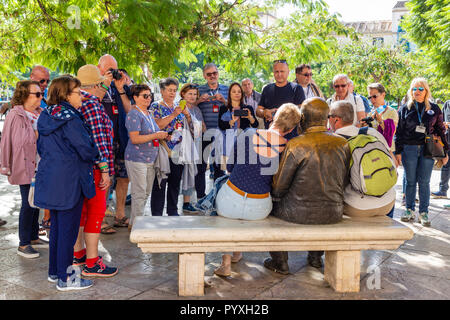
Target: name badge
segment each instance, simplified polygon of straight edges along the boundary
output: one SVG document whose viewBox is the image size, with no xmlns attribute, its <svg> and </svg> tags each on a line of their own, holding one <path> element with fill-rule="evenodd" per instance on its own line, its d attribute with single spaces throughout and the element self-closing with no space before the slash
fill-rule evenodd
<svg viewBox="0 0 450 320">
<path fill-rule="evenodd" d="M 217 105 L 213 105 L 213 111 L 214 113 L 218 113 L 219 111 L 219 106 Z"/>
<path fill-rule="evenodd" d="M 418 125 L 417 127 L 416 125 L 416 132 L 421 133 L 425 133 L 426 131 L 426 127 L 422 125 Z"/>
<path fill-rule="evenodd" d="M 119 106 L 113 105 L 112 106 L 112 110 L 113 114 L 117 114 L 118 115 L 119 114 L 118 107 Z"/>
</svg>

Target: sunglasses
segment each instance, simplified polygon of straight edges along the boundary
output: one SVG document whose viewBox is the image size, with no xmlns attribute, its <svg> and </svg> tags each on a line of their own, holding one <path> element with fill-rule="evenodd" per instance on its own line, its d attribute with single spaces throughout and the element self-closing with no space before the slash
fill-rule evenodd
<svg viewBox="0 0 450 320">
<path fill-rule="evenodd" d="M 342 84 L 340 85 L 334 85 L 334 88 L 344 88 L 349 84 Z"/>
<path fill-rule="evenodd" d="M 420 87 L 416 88 L 416 87 L 412 89 L 414 93 L 415 92 L 418 90 L 421 92 L 423 92 L 425 89 L 422 87 Z"/>
<path fill-rule="evenodd" d="M 327 116 L 328 119 L 333 118 L 341 118 L 339 116 L 330 114 Z"/>
<path fill-rule="evenodd" d="M 209 77 L 218 75 L 218 72 L 216 71 L 210 73 L 206 73 L 206 76 Z"/>
<path fill-rule="evenodd" d="M 282 63 L 287 64 L 287 60 L 283 59 L 279 59 L 281 60 L 274 60 L 273 63 L 274 64 L 278 63 Z"/>
<path fill-rule="evenodd" d="M 199 85 L 197 84 L 190 84 L 186 86 L 186 89 L 198 89 Z"/>
<path fill-rule="evenodd" d="M 312 77 L 313 73 L 307 73 L 303 74 L 299 74 L 306 77 Z"/>
<path fill-rule="evenodd" d="M 50 79 L 42 79 L 38 82 L 41 84 L 47 83 L 47 85 L 50 81 Z"/>
<path fill-rule="evenodd" d="M 150 94 L 142 94 L 144 95 L 139 95 L 141 96 L 145 99 L 149 99 L 153 96 Z"/>
<path fill-rule="evenodd" d="M 379 96 L 381 95 L 374 95 L 372 96 L 368 96 L 368 98 L 369 100 L 374 99 L 375 99 Z"/>
<path fill-rule="evenodd" d="M 39 98 L 44 95 L 40 92 L 31 92 L 28 94 L 32 95 L 30 94 L 36 95 L 37 98 Z"/>
</svg>

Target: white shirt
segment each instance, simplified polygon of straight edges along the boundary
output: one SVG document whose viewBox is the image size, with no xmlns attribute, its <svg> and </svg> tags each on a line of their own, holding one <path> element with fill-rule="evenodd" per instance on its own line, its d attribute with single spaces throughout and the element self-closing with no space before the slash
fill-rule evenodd
<svg viewBox="0 0 450 320">
<path fill-rule="evenodd" d="M 366 210 L 379 208 L 383 207 L 387 205 L 393 201 L 395 201 L 396 195 L 394 187 L 392 188 L 381 197 L 377 197 L 365 195 L 360 194 L 352 188 L 351 183 L 344 189 L 344 202 L 350 206 L 357 209 L 362 210 Z M 353 125 L 341 128 L 335 131 L 335 133 L 347 136 L 354 136 L 358 134 L 359 128 Z M 376 130 L 372 128 L 368 128 L 368 134 L 373 136 L 380 140 L 386 147 L 389 151 L 389 147 L 384 137 Z"/>
<path fill-rule="evenodd" d="M 353 94 L 349 92 L 346 98 L 342 100 L 336 100 L 336 94 L 332 94 L 334 95 L 326 101 L 330 107 L 332 103 L 336 101 L 346 101 L 351 103 L 353 107 L 354 113 L 354 120 L 353 125 L 357 125 L 358 123 L 357 112 L 365 112 L 365 109 L 363 101 L 361 97 L 353 95 Z"/>
<path fill-rule="evenodd" d="M 309 84 L 305 87 L 302 86 L 305 96 L 305 100 L 306 99 L 310 98 L 315 97 L 317 96 L 312 89 L 310 84 Z"/>
</svg>

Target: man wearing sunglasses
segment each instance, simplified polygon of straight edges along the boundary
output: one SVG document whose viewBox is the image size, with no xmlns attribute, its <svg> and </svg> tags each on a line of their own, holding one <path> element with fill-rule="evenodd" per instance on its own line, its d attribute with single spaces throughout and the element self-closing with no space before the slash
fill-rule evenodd
<svg viewBox="0 0 450 320">
<path fill-rule="evenodd" d="M 219 72 L 217 66 L 213 63 L 207 63 L 203 69 L 203 76 L 207 83 L 198 87 L 200 97 L 197 101 L 197 106 L 201 111 L 207 130 L 214 129 L 218 130 L 219 114 L 219 109 L 227 103 L 228 93 L 228 86 L 219 84 Z M 197 192 L 205 190 L 204 176 L 206 171 L 206 163 L 203 155 L 202 157 L 202 163 L 197 165 L 198 174 L 201 178 L 199 190 Z M 220 169 L 220 165 L 215 162 L 211 164 L 214 170 L 212 174 L 213 174 L 214 181 L 225 173 Z M 204 150 L 211 144 L 212 140 L 204 141 L 202 143 L 202 155 L 204 154 Z M 205 196 L 204 191 L 200 194 L 197 193 L 197 197 L 201 198 Z"/>
<path fill-rule="evenodd" d="M 364 104 L 360 96 L 355 96 L 351 93 L 349 89 L 349 85 L 350 79 L 346 74 L 337 74 L 333 79 L 333 86 L 335 90 L 335 94 L 326 101 L 330 107 L 333 102 L 343 100 L 347 101 L 351 103 L 354 109 L 354 120 L 353 124 L 358 127 L 360 126 L 360 120 L 366 116 Z"/>
<path fill-rule="evenodd" d="M 47 88 L 49 84 L 50 80 L 50 75 L 48 69 L 40 65 L 38 65 L 34 67 L 33 68 L 30 75 L 30 80 L 39 82 L 39 86 L 43 95 L 43 99 L 41 101 L 41 108 L 45 108 L 47 105 L 46 98 L 47 100 Z"/>
<path fill-rule="evenodd" d="M 316 97 L 325 98 L 319 88 L 312 79 L 312 70 L 310 65 L 306 64 L 302 64 L 295 68 L 296 80 L 294 81 L 302 87 L 305 95 L 305 99 Z"/>
<path fill-rule="evenodd" d="M 268 129 L 275 113 L 280 106 L 286 103 L 292 103 L 298 106 L 300 106 L 305 99 L 304 92 L 300 86 L 295 83 L 288 81 L 289 71 L 289 67 L 286 60 L 275 60 L 273 66 L 273 71 L 275 82 L 265 86 L 262 93 L 260 102 L 255 114 L 259 117 L 264 118 L 265 128 Z M 297 130 L 294 130 L 284 138 L 289 140 L 297 135 Z"/>
</svg>

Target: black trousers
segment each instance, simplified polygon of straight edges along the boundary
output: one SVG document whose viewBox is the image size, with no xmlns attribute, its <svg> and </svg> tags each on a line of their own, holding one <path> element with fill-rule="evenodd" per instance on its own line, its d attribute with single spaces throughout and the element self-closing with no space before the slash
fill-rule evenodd
<svg viewBox="0 0 450 320">
<path fill-rule="evenodd" d="M 207 164 L 208 157 L 204 156 L 204 151 L 213 141 L 202 141 L 202 152 L 201 157 L 202 163 L 197 164 L 197 174 L 195 178 L 195 187 L 197 194 L 197 199 L 203 198 L 205 196 L 206 184 L 206 180 L 205 176 Z M 214 169 L 214 181 L 219 178 L 223 176 L 225 173 L 215 161 L 210 165 L 212 165 Z"/>
<path fill-rule="evenodd" d="M 178 202 L 178 196 L 180 192 L 180 184 L 183 171 L 184 165 L 178 165 L 174 163 L 171 158 L 169 158 L 170 166 L 170 173 L 167 178 L 161 181 L 161 186 L 158 185 L 158 181 L 156 177 L 155 178 L 151 195 L 151 206 L 152 216 L 162 216 L 166 197 L 166 185 L 167 187 L 167 214 L 170 216 L 178 216 L 178 210 L 177 206 Z"/>
</svg>

